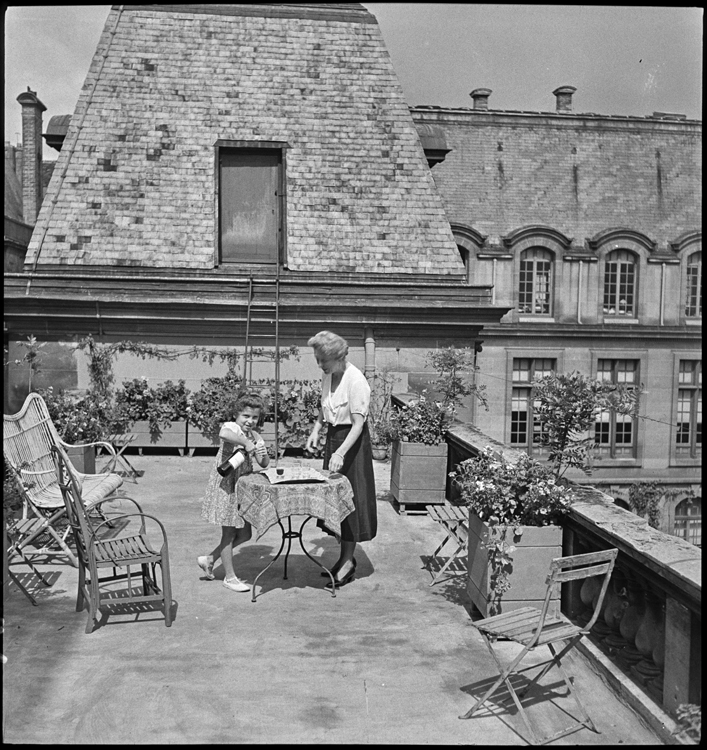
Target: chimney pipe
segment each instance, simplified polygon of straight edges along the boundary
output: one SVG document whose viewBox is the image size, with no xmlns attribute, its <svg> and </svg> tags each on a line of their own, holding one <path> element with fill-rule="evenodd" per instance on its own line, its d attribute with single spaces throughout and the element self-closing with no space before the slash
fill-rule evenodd
<svg viewBox="0 0 707 750">
<path fill-rule="evenodd" d="M 488 110 L 488 99 L 493 90 L 486 88 L 478 88 L 469 93 L 474 102 L 474 110 Z"/>
<path fill-rule="evenodd" d="M 553 93 L 556 97 L 556 112 L 568 113 L 572 111 L 572 94 L 576 91 L 576 87 L 565 85 L 567 86 L 562 86 L 553 91 Z"/>
<path fill-rule="evenodd" d="M 27 92 L 18 95 L 17 100 L 22 105 L 22 137 L 23 147 L 22 170 L 22 191 L 23 217 L 26 224 L 35 225 L 42 202 L 42 114 L 47 109 L 28 86 Z"/>
</svg>

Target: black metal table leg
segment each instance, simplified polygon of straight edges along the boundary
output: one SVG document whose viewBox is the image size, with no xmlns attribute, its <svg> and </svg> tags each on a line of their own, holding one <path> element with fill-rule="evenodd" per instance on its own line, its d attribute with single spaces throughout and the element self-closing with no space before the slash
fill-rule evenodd
<svg viewBox="0 0 707 750">
<path fill-rule="evenodd" d="M 304 553 L 311 560 L 319 567 L 326 571 L 331 579 L 332 593 L 332 597 L 336 597 L 336 588 L 333 575 L 329 569 L 324 566 L 308 553 L 304 546 L 302 539 L 302 534 L 304 527 L 309 520 L 313 517 L 308 515 L 298 531 L 292 531 L 291 519 L 288 515 L 288 527 L 287 532 L 278 518 L 278 524 L 282 532 L 282 537 L 280 547 L 276 555 L 259 574 L 255 578 L 251 587 L 251 601 L 255 603 L 256 599 L 255 588 L 257 581 L 272 565 L 280 556 L 287 540 L 287 547 L 284 558 L 284 573 L 283 578 L 287 581 L 287 564 L 289 555 L 291 548 L 291 540 L 297 538 Z"/>
</svg>

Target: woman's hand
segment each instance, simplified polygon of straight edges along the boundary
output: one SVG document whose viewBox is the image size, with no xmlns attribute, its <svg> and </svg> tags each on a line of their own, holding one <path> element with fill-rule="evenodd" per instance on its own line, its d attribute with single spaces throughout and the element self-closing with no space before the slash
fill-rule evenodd
<svg viewBox="0 0 707 750">
<path fill-rule="evenodd" d="M 344 461 L 343 457 L 339 453 L 335 452 L 331 456 L 329 460 L 329 470 L 335 473 L 340 471 L 342 469 Z"/>
<path fill-rule="evenodd" d="M 319 431 L 317 430 L 311 433 L 307 439 L 304 450 L 307 452 L 312 452 L 316 451 L 319 437 Z"/>
</svg>

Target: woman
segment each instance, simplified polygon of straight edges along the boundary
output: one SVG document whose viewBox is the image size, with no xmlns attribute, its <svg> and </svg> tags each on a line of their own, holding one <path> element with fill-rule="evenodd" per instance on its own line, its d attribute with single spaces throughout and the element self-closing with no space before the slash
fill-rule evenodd
<svg viewBox="0 0 707 750">
<path fill-rule="evenodd" d="M 346 475 L 352 485 L 355 510 L 341 522 L 340 556 L 332 569 L 336 586 L 342 586 L 354 579 L 356 564 L 354 556 L 356 543 L 373 539 L 377 530 L 376 498 L 371 446 L 367 422 L 370 399 L 370 387 L 362 372 L 347 361 L 348 345 L 345 339 L 329 331 L 323 331 L 309 339 L 308 344 L 313 348 L 315 359 L 323 372 L 321 404 L 318 416 L 306 444 L 306 450 L 313 450 L 317 445 L 319 433 L 324 423 L 328 425 L 323 468 Z"/>
</svg>

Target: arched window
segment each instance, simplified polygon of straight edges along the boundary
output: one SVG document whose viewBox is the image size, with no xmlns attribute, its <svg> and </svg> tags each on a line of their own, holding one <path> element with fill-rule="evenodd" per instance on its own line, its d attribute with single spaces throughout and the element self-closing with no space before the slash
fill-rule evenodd
<svg viewBox="0 0 707 750">
<path fill-rule="evenodd" d="M 676 506 L 675 511 L 673 534 L 684 539 L 697 546 L 701 546 L 701 497 L 685 498 Z"/>
<path fill-rule="evenodd" d="M 553 256 L 551 252 L 538 248 L 532 248 L 522 252 L 520 256 L 519 301 L 519 311 L 523 314 L 551 315 L 552 311 L 552 284 Z"/>
<path fill-rule="evenodd" d="M 701 252 L 697 252 L 690 255 L 687 260 L 687 279 L 686 300 L 685 313 L 686 317 L 702 317 L 702 304 L 701 263 Z"/>
<path fill-rule="evenodd" d="M 611 251 L 606 257 L 605 270 L 603 310 L 604 315 L 634 317 L 636 313 L 636 281 L 637 259 L 631 252 L 624 250 Z"/>
<path fill-rule="evenodd" d="M 467 277 L 467 280 L 469 280 L 470 254 L 468 249 L 461 245 L 457 243 L 457 248 L 464 265 Z"/>
</svg>

